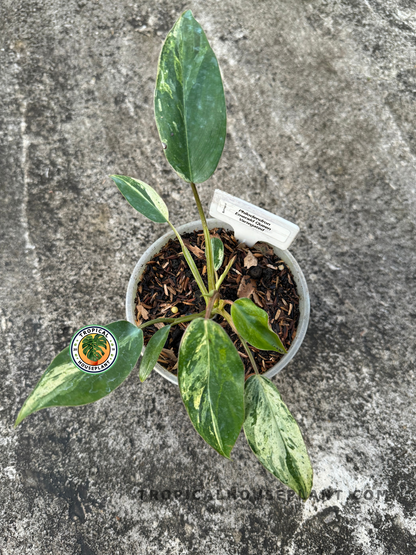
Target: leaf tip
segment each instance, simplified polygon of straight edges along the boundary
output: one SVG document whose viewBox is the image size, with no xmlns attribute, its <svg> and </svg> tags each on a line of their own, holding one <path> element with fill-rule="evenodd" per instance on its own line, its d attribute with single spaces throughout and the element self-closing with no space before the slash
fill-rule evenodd
<svg viewBox="0 0 416 555">
<path fill-rule="evenodd" d="M 308 456 L 309 470 L 304 477 L 305 478 L 298 483 L 298 487 L 292 488 L 299 496 L 302 500 L 306 502 L 310 496 L 312 491 L 313 483 L 313 469 Z"/>
<path fill-rule="evenodd" d="M 22 414 L 22 410 L 21 410 L 18 415 L 14 423 L 14 428 L 15 430 L 24 419 L 25 417 L 26 416 Z"/>
<path fill-rule="evenodd" d="M 214 447 L 215 451 L 221 456 L 226 459 L 232 462 L 234 461 L 232 460 L 230 455 L 228 455 L 220 450 Z M 211 447 L 213 447 L 212 444 Z"/>
<path fill-rule="evenodd" d="M 305 502 L 307 501 L 310 496 L 312 489 L 312 483 L 309 488 L 301 491 L 298 492 L 298 493 L 301 499 Z"/>
<path fill-rule="evenodd" d="M 217 449 L 217 448 L 214 447 L 214 448 L 221 456 L 230 461 L 233 462 L 233 460 L 231 457 L 231 451 L 233 446 L 224 446 L 223 444 L 222 448 Z M 228 454 L 225 450 L 224 447 L 229 447 L 229 449 Z"/>
</svg>

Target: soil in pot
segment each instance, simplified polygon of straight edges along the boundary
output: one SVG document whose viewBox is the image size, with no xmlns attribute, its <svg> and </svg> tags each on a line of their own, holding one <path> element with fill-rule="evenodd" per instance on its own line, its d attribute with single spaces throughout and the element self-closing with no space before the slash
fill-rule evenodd
<svg viewBox="0 0 416 555">
<path fill-rule="evenodd" d="M 270 246 L 264 243 L 256 243 L 251 249 L 238 241 L 231 231 L 218 228 L 211 231 L 211 236 L 220 237 L 225 246 L 225 254 L 223 264 L 218 273 L 220 275 L 232 257 L 237 257 L 231 270 L 221 287 L 221 298 L 233 301 L 241 297 L 248 297 L 268 313 L 271 327 L 279 336 L 288 351 L 295 337 L 299 320 L 299 300 L 293 275 L 285 262 L 278 257 Z M 138 285 L 135 302 L 137 324 L 163 317 L 179 317 L 205 310 L 205 303 L 184 258 L 177 239 L 171 239 L 148 263 Z M 176 375 L 179 344 L 188 323 L 172 326 L 166 343 L 158 362 L 169 371 Z M 204 236 L 202 231 L 195 231 L 183 235 L 183 239 L 191 253 L 206 285 L 206 270 L 204 250 Z M 250 346 L 260 372 L 264 373 L 276 364 L 284 355 L 270 351 L 260 351 Z M 240 354 L 245 366 L 247 376 L 253 372 L 252 368 L 242 345 L 227 323 L 217 316 L 216 320 L 221 324 L 230 336 Z M 143 329 L 145 346 L 155 331 L 164 325 L 160 323 Z"/>
</svg>

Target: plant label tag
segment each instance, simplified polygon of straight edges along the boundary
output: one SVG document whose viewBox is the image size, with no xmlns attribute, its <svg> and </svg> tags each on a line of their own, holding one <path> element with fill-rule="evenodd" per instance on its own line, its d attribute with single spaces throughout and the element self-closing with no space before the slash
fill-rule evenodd
<svg viewBox="0 0 416 555">
<path fill-rule="evenodd" d="M 232 226 L 233 227 L 236 238 L 250 247 L 259 241 L 269 243 L 283 250 L 288 249 L 299 232 L 299 227 L 295 224 L 254 205 L 241 199 L 232 196 L 216 188 L 209 210 L 210 215 Z"/>
</svg>

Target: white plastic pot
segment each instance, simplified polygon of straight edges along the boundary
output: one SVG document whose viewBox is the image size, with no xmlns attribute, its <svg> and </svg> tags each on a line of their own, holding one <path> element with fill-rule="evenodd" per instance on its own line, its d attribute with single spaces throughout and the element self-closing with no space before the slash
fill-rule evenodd
<svg viewBox="0 0 416 555">
<path fill-rule="evenodd" d="M 308 326 L 310 309 L 310 299 L 307 284 L 304 276 L 298 264 L 293 256 L 286 250 L 281 250 L 276 247 L 272 247 L 275 252 L 287 265 L 290 269 L 295 280 L 300 301 L 299 305 L 300 315 L 296 336 L 288 351 L 279 362 L 267 371 L 264 375 L 269 378 L 273 377 L 283 369 L 293 358 L 302 344 Z M 129 281 L 126 298 L 126 316 L 128 321 L 136 325 L 135 310 L 135 300 L 137 292 L 137 285 L 147 264 L 162 248 L 169 240 L 175 238 L 174 231 L 169 231 L 149 247 L 141 257 L 135 267 Z M 183 225 L 177 228 L 181 235 L 195 230 L 202 231 L 202 222 L 198 220 Z M 155 367 L 156 371 L 169 381 L 178 385 L 178 378 L 157 363 Z M 207 219 L 209 229 L 220 228 L 232 230 L 232 227 L 216 219 Z"/>
</svg>

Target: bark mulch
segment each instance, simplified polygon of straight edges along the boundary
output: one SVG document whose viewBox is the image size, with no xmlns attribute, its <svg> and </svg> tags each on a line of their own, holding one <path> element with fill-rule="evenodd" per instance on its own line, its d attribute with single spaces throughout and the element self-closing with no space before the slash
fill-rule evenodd
<svg viewBox="0 0 416 555">
<path fill-rule="evenodd" d="M 251 249 L 236 239 L 231 231 L 220 228 L 211 231 L 211 236 L 220 237 L 224 244 L 225 250 L 224 263 L 218 272 L 220 276 L 229 261 L 235 254 L 237 258 L 220 290 L 221 298 L 233 301 L 240 297 L 248 297 L 268 313 L 271 327 L 279 336 L 287 351 L 295 337 L 299 319 L 299 300 L 293 275 L 285 263 L 274 253 L 272 248 L 264 243 L 257 243 Z M 162 317 L 179 317 L 205 310 L 205 302 L 184 259 L 178 240 L 171 240 L 149 261 L 138 285 L 135 303 L 137 324 Z M 177 376 L 177 361 L 179 345 L 188 323 L 182 323 L 172 327 L 158 363 Z M 204 247 L 204 236 L 202 231 L 196 231 L 182 235 L 207 286 Z M 250 346 L 260 372 L 264 373 L 281 359 L 283 355 L 272 351 L 260 351 Z M 229 326 L 220 316 L 215 316 L 216 321 L 227 331 L 241 356 L 246 369 L 246 377 L 254 372 L 242 345 Z M 160 323 L 144 329 L 144 343 L 146 346 L 154 332 L 165 324 Z M 175 306 L 179 312 L 171 312 Z"/>
</svg>

